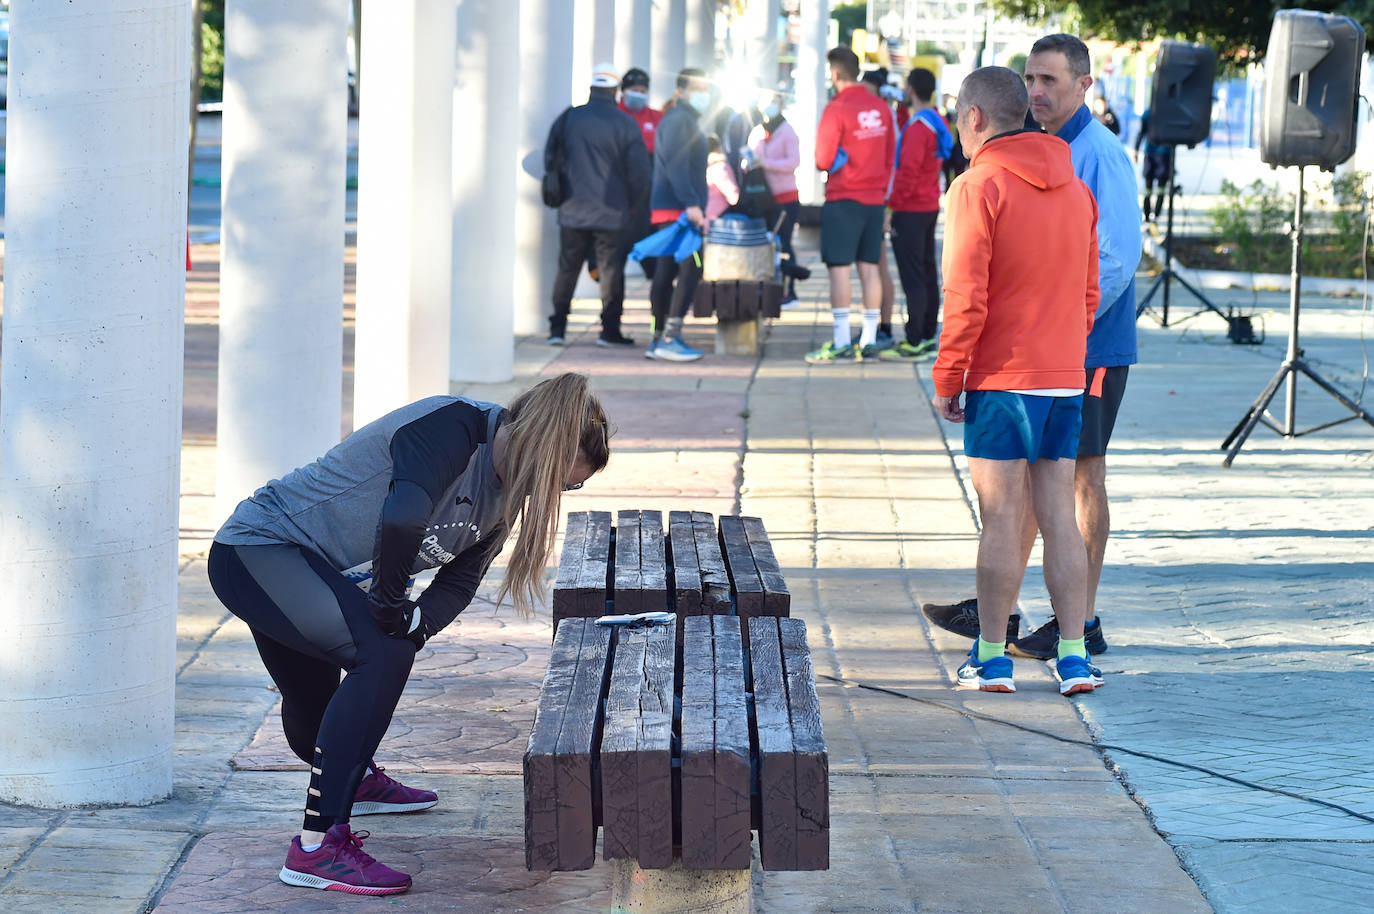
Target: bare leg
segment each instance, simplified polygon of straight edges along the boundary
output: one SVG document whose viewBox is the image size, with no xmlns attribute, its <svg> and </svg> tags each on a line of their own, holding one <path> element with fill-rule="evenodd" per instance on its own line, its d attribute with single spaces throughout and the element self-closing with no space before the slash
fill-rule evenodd
<svg viewBox="0 0 1374 914">
<path fill-rule="evenodd" d="M 1001 634 L 1006 631 L 1007 622 L 1024 574 L 1025 562 L 1020 560 L 1023 514 L 1030 513 L 1025 504 L 1026 460 L 998 460 L 969 457 L 970 477 L 978 496 L 982 530 L 977 557 L 976 580 L 980 631 Z"/>
<path fill-rule="evenodd" d="M 883 288 L 881 277 L 886 272 L 880 269 L 879 264 L 860 262 L 857 264 L 861 287 L 863 306 L 865 310 L 879 310 L 883 299 Z M 832 273 L 832 308 L 833 304 L 833 271 Z M 846 268 L 846 292 L 847 286 L 848 273 Z"/>
<path fill-rule="evenodd" d="M 1109 507 L 1105 485 L 1106 465 L 1104 456 L 1088 456 L 1078 458 L 1074 478 L 1074 488 L 1077 526 L 1086 550 L 1087 561 L 1086 622 L 1091 622 L 1095 617 L 1095 599 L 1101 575 L 1110 527 Z"/>
<path fill-rule="evenodd" d="M 1044 539 L 1044 574 L 1062 639 L 1075 640 L 1082 638 L 1086 604 L 1087 561 L 1083 542 L 1076 525 L 1073 501 L 1074 477 L 1074 461 L 1066 459 L 1054 460 L 1041 459 L 1030 466 L 1031 490 L 1033 509 Z"/>
<path fill-rule="evenodd" d="M 849 308 L 851 303 L 850 292 L 850 277 L 851 269 L 849 265 L 829 266 L 829 284 L 830 302 L 832 309 L 839 308 Z M 861 264 L 860 275 L 862 279 L 862 266 Z"/>
</svg>

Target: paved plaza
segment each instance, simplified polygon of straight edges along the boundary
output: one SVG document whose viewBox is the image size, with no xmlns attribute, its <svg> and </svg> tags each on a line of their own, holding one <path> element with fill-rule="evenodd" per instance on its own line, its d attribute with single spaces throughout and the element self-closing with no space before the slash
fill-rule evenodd
<svg viewBox="0 0 1374 914">
<path fill-rule="evenodd" d="M 1262 346 L 1233 346 L 1211 313 L 1165 329 L 1141 319 L 1141 364 L 1133 368 L 1109 464 L 1114 529 L 1098 604 L 1111 650 L 1098 658 L 1107 687 L 1071 701 L 1060 697 L 1047 664 L 1018 659 L 1016 695 L 954 692 L 953 679 L 969 642 L 928 626 L 918 606 L 971 596 L 978 530 L 958 428 L 938 422 L 929 406 L 928 366 L 881 362 L 809 367 L 800 357 L 830 336 L 823 281 L 801 285 L 804 306 L 771 323 L 761 355 L 671 365 L 594 347 L 596 303 L 578 301 L 567 349 L 522 340 L 513 383 L 463 386 L 459 393 L 503 402 L 541 373 L 589 371 L 617 430 L 610 467 L 564 503 L 567 510 L 638 508 L 741 512 L 763 517 L 811 639 L 831 759 L 831 870 L 812 873 L 753 873 L 758 912 L 1245 912 L 1367 910 L 1374 887 L 1374 730 L 1367 710 L 1374 702 L 1374 428 L 1351 422 L 1286 442 L 1261 427 L 1227 470 L 1218 447 L 1281 362 L 1287 323 L 1286 294 L 1209 289 L 1217 304 L 1262 316 L 1268 339 Z M 362 818 L 370 853 L 417 875 L 410 894 L 375 900 L 285 887 L 275 877 L 299 816 L 306 779 L 277 730 L 277 701 L 245 627 L 224 612 L 205 581 L 204 553 L 219 519 L 214 494 L 215 246 L 197 246 L 188 310 L 175 786 L 171 799 L 148 808 L 53 811 L 0 806 L 0 907 L 17 912 L 606 911 L 610 868 L 551 875 L 524 871 L 520 763 L 549 646 L 548 608 L 528 622 L 492 605 L 493 579 L 458 622 L 426 647 L 377 761 L 408 782 L 440 791 L 441 805 L 426 814 Z M 1359 391 L 1371 320 L 1360 299 L 1307 297 L 1302 340 L 1315 367 L 1352 394 Z M 1338 404 L 1304 381 L 1297 403 L 1300 427 L 1340 417 Z M 1036 556 L 1021 599 L 1027 625 L 1050 615 Z M 632 273 L 626 331 L 643 340 L 647 326 L 646 282 Z M 687 342 L 710 349 L 711 323 L 691 322 Z M 1185 295 L 1176 293 L 1171 318 L 1191 313 Z"/>
</svg>

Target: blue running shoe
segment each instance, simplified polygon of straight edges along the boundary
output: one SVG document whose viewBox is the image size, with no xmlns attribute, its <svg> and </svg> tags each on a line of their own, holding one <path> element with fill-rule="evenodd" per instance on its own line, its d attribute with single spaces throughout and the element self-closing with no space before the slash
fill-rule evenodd
<svg viewBox="0 0 1374 914">
<path fill-rule="evenodd" d="M 1069 695 L 1090 692 L 1103 685 L 1104 681 L 1100 670 L 1091 664 L 1087 657 L 1070 656 L 1059 659 L 1055 665 L 1056 673 L 1060 680 L 1060 692 L 1064 695 Z"/>
<path fill-rule="evenodd" d="M 653 352 L 653 359 L 676 362 L 685 362 L 694 361 L 702 358 L 704 353 L 688 346 L 678 338 L 669 340 L 665 339 L 658 343 Z"/>
<path fill-rule="evenodd" d="M 1004 656 L 990 659 L 980 663 L 977 658 L 977 647 L 976 642 L 968 658 L 958 671 L 957 687 L 961 689 L 975 689 L 983 691 L 1012 693 L 1016 691 L 1013 678 L 1012 660 Z"/>
</svg>

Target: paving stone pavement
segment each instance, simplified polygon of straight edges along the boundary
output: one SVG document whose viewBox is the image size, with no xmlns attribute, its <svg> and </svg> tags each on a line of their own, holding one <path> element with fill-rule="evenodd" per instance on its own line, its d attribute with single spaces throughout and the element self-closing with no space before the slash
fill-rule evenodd
<svg viewBox="0 0 1374 914">
<path fill-rule="evenodd" d="M 1362 911 L 1374 876 L 1368 821 L 1118 750 L 1097 751 L 1093 739 L 1370 813 L 1369 688 L 1373 688 L 1369 557 L 1374 431 L 1352 423 L 1285 443 L 1261 428 L 1229 471 L 1215 448 L 1278 364 L 1284 296 L 1232 295 L 1242 306 L 1269 310 L 1270 343 L 1254 348 L 1228 345 L 1219 321 L 1205 314 L 1182 330 L 1141 324 L 1144 361 L 1132 374 L 1111 473 L 1115 527 L 1100 603 L 1112 651 L 1100 658 L 1109 686 L 1074 702 L 1061 699 L 1046 664 L 1018 660 L 1016 696 L 955 693 L 950 684 L 969 643 L 925 624 L 918 604 L 970 593 L 977 531 L 955 428 L 939 426 L 929 407 L 925 367 L 883 363 L 811 367 L 799 356 L 828 337 L 829 320 L 812 281 L 803 308 L 773 323 L 761 359 L 711 357 L 695 365 L 664 365 L 592 345 L 596 305 L 579 300 L 567 349 L 521 342 L 512 383 L 463 387 L 463 392 L 503 402 L 541 371 L 589 370 L 618 428 L 612 466 L 567 504 L 568 509 L 679 508 L 759 514 L 765 520 L 813 643 L 831 759 L 832 869 L 819 873 L 754 873 L 756 908 L 764 912 L 1290 912 L 1337 906 Z M 184 446 L 175 791 L 168 801 L 141 809 L 39 810 L 0 805 L 0 903 L 6 911 L 312 911 L 357 910 L 606 911 L 608 870 L 547 876 L 523 871 L 519 760 L 532 682 L 548 644 L 547 609 L 529 623 L 490 608 L 494 584 L 418 669 L 382 763 L 441 793 L 441 806 L 423 815 L 361 819 L 380 858 L 422 875 L 411 895 L 368 900 L 286 888 L 275 880 L 287 838 L 298 823 L 302 777 L 276 735 L 274 695 L 245 628 L 222 611 L 204 579 L 203 553 L 218 522 L 213 495 L 213 297 L 201 295 L 188 308 L 188 438 Z M 1318 366 L 1352 390 L 1359 383 L 1359 301 L 1318 299 L 1304 317 L 1305 340 Z M 627 331 L 645 338 L 644 281 L 631 280 Z M 1022 607 L 1037 622 L 1048 614 L 1042 583 L 1029 575 Z M 1329 402 L 1304 394 L 1302 425 L 1335 417 Z M 688 342 L 710 350 L 710 325 L 692 322 Z M 858 684 L 897 689 L 909 701 Z"/>
</svg>

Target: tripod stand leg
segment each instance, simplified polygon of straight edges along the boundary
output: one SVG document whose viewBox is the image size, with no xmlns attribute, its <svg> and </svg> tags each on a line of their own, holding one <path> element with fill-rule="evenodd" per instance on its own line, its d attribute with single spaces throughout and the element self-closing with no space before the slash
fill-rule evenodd
<svg viewBox="0 0 1374 914">
<path fill-rule="evenodd" d="M 1296 368 L 1320 387 L 1330 394 L 1354 414 L 1353 418 L 1359 418 L 1374 427 L 1374 417 L 1332 385 L 1310 368 L 1304 359 L 1298 358 Z"/>
<path fill-rule="evenodd" d="M 1215 305 L 1201 292 L 1181 276 L 1175 273 L 1173 278 L 1203 304 L 1207 310 L 1210 310 L 1229 322 L 1230 318 L 1229 315 L 1223 312 Z"/>
<path fill-rule="evenodd" d="M 1295 369 L 1293 363 L 1285 361 L 1246 415 L 1222 443 L 1221 447 L 1225 449 L 1229 448 L 1227 455 L 1222 466 L 1229 467 L 1238 452 L 1262 417 L 1286 376 Z"/>
<path fill-rule="evenodd" d="M 1159 289 L 1162 284 L 1166 280 L 1167 270 L 1156 277 L 1148 291 L 1138 304 L 1137 309 L 1137 317 L 1144 313 L 1148 308 L 1150 301 Z"/>
</svg>

